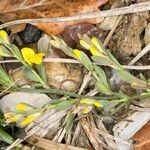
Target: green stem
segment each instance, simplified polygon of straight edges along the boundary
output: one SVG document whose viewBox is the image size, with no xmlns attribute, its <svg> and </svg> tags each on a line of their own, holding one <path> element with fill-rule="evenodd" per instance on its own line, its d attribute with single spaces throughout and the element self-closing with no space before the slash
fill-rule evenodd
<svg viewBox="0 0 150 150">
<path fill-rule="evenodd" d="M 14 90 L 9 92 L 19 91 L 22 92 L 37 93 L 47 93 L 60 95 L 72 97 L 82 99 L 82 98 L 86 98 L 98 100 L 111 100 L 118 99 L 118 97 L 116 96 L 94 96 L 80 95 L 73 92 L 70 92 L 62 90 L 52 88 L 46 89 L 39 89 L 23 88 L 16 88 L 11 90 Z M 133 100 L 134 99 L 141 99 L 148 98 L 150 97 L 150 93 L 143 93 L 145 94 L 140 94 L 128 96 Z"/>
</svg>

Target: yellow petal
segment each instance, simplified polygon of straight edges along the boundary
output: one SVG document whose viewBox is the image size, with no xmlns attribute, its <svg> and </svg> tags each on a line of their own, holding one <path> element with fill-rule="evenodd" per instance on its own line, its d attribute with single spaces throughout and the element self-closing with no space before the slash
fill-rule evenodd
<svg viewBox="0 0 150 150">
<path fill-rule="evenodd" d="M 29 60 L 36 55 L 35 54 L 35 53 L 33 49 L 29 48 L 23 48 L 22 50 L 21 48 L 22 55 L 24 59 L 28 64 L 32 64 L 33 63 Z"/>
<path fill-rule="evenodd" d="M 81 104 L 85 104 L 92 105 L 94 101 L 89 99 L 84 99 L 80 100 L 80 102 Z"/>
<path fill-rule="evenodd" d="M 0 30 L 0 37 L 8 44 L 9 44 L 9 40 L 8 35 L 4 30 Z"/>
<path fill-rule="evenodd" d="M 33 63 L 37 64 L 41 64 L 43 60 L 43 56 L 46 54 L 42 53 L 37 53 L 39 54 L 35 54 L 35 56 L 31 58 L 30 57 L 30 62 Z"/>
<path fill-rule="evenodd" d="M 16 110 L 21 111 L 26 111 L 32 109 L 32 107 L 30 107 L 30 106 L 26 104 L 21 103 L 16 105 Z"/>
<path fill-rule="evenodd" d="M 22 126 L 24 126 L 30 123 L 34 120 L 38 118 L 41 114 L 42 113 L 37 113 L 33 114 L 29 116 L 19 124 Z"/>
<path fill-rule="evenodd" d="M 96 101 L 92 104 L 97 107 L 102 107 L 102 104 L 100 102 Z"/>
<path fill-rule="evenodd" d="M 20 119 L 22 115 L 20 114 L 18 114 L 13 117 L 11 119 L 12 122 L 16 122 Z"/>
<path fill-rule="evenodd" d="M 102 53 L 97 50 L 93 47 L 92 48 L 91 46 L 90 51 L 93 56 L 102 56 Z"/>
<path fill-rule="evenodd" d="M 80 52 L 81 54 L 80 50 L 76 49 L 74 50 L 73 51 L 74 54 L 78 60 L 81 60 Z"/>
<path fill-rule="evenodd" d="M 83 40 L 80 40 L 80 44 L 86 49 L 90 49 L 91 46 Z"/>
<path fill-rule="evenodd" d="M 92 42 L 94 45 L 95 46 L 96 46 L 98 50 L 102 53 L 103 53 L 103 51 L 98 41 L 98 39 L 94 37 L 93 39 L 92 37 Z"/>
<path fill-rule="evenodd" d="M 91 111 L 93 107 L 91 106 L 89 106 L 85 108 L 83 112 L 85 114 L 89 113 Z"/>
<path fill-rule="evenodd" d="M 4 117 L 7 119 L 12 118 L 14 115 L 14 113 L 10 112 L 6 113 L 5 112 Z"/>
</svg>

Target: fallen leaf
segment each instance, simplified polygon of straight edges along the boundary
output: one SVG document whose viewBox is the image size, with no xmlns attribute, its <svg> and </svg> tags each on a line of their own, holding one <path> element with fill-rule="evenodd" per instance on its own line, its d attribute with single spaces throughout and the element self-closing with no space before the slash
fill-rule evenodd
<svg viewBox="0 0 150 150">
<path fill-rule="evenodd" d="M 49 85 L 58 89 L 60 89 L 68 91 L 75 91 L 80 87 L 82 80 L 83 77 L 82 72 L 81 70 L 66 66 L 65 64 L 61 63 L 45 63 L 46 71 L 47 76 Z M 12 72 L 12 78 L 16 81 L 17 85 L 22 86 L 27 85 L 32 83 L 31 81 L 27 79 L 23 72 L 22 68 L 18 68 Z M 19 80 L 16 79 L 20 78 L 19 79 Z"/>
<path fill-rule="evenodd" d="M 150 122 L 149 122 L 144 126 L 143 127 L 143 128 L 138 131 L 132 138 L 134 144 L 133 145 L 134 150 L 149 150 L 150 146 Z"/>
<path fill-rule="evenodd" d="M 75 15 L 82 14 L 99 11 L 98 7 L 102 5 L 108 1 L 109 0 L 73 0 L 75 1 L 69 0 L 44 0 L 46 1 L 40 0 L 1 0 L 0 3 L 0 21 L 5 22 L 21 19 L 38 18 L 51 18 L 58 17 L 71 16 Z M 66 22 L 56 23 L 52 22 L 46 23 L 34 23 L 38 28 L 44 31 L 48 34 L 51 35 L 55 35 L 60 33 L 66 26 L 81 22 L 82 21 L 72 21 L 70 22 Z M 16 33 L 24 29 L 25 25 L 17 25 L 17 29 L 15 25 L 15 27 L 11 27 L 12 31 Z M 85 21 L 89 22 L 96 23 L 100 22 L 101 19 L 92 19 L 88 20 Z"/>
</svg>

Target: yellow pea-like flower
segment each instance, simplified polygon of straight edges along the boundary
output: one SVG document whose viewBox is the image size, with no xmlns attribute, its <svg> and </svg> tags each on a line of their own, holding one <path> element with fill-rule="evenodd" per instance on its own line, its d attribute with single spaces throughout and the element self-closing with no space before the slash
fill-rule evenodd
<svg viewBox="0 0 150 150">
<path fill-rule="evenodd" d="M 93 56 L 102 56 L 102 53 L 97 50 L 93 47 L 92 48 L 91 46 L 90 51 Z"/>
<path fill-rule="evenodd" d="M 34 120 L 41 116 L 41 115 L 40 111 L 39 113 L 35 113 L 29 116 L 19 124 L 22 126 L 24 126 L 30 123 Z"/>
<path fill-rule="evenodd" d="M 90 45 L 86 42 L 84 40 L 80 40 L 80 44 L 86 49 L 90 49 L 91 45 Z"/>
<path fill-rule="evenodd" d="M 101 103 L 97 101 L 96 101 L 92 104 L 95 106 L 99 108 L 99 107 L 103 107 Z"/>
<path fill-rule="evenodd" d="M 11 119 L 12 122 L 16 122 L 20 119 L 22 115 L 20 114 L 18 114 L 13 117 Z"/>
<path fill-rule="evenodd" d="M 81 54 L 80 50 L 76 49 L 74 50 L 73 51 L 74 54 L 78 60 L 82 60 L 81 59 L 80 53 Z"/>
<path fill-rule="evenodd" d="M 4 117 L 7 119 L 9 119 L 13 117 L 14 115 L 14 113 L 10 112 L 6 113 L 5 112 Z"/>
<path fill-rule="evenodd" d="M 25 61 L 30 65 L 33 63 L 37 64 L 41 64 L 43 59 L 43 57 L 45 54 L 44 53 L 40 53 L 36 54 L 34 50 L 30 48 L 23 48 L 22 50 L 21 48 L 22 55 Z"/>
<path fill-rule="evenodd" d="M 21 103 L 16 105 L 16 110 L 21 111 L 27 111 L 32 109 L 33 108 L 28 105 L 23 103 Z"/>
<path fill-rule="evenodd" d="M 20 114 L 16 114 L 12 112 L 7 112 L 9 113 L 5 113 L 4 116 L 6 119 L 6 121 L 10 123 L 11 122 L 16 122 L 20 119 L 22 115 Z"/>
<path fill-rule="evenodd" d="M 103 53 L 103 51 L 101 47 L 97 38 L 93 37 L 92 40 L 93 45 L 102 53 Z"/>
<path fill-rule="evenodd" d="M 9 44 L 9 40 L 8 35 L 4 30 L 0 30 L 0 36 L 4 41 L 5 43 Z"/>
<path fill-rule="evenodd" d="M 94 101 L 89 99 L 84 99 L 80 100 L 80 102 L 81 104 L 85 104 L 92 105 Z"/>
</svg>

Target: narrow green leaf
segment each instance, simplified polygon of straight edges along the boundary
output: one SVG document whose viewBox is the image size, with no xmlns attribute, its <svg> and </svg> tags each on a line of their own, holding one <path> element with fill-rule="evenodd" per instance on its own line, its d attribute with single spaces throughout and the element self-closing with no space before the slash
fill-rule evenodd
<svg viewBox="0 0 150 150">
<path fill-rule="evenodd" d="M 107 79 L 106 75 L 103 69 L 96 65 L 94 65 L 94 67 L 95 71 L 105 86 L 110 90 L 110 86 Z"/>
<path fill-rule="evenodd" d="M 47 82 L 47 78 L 44 64 L 42 63 L 38 65 L 36 65 L 36 66 L 39 74 L 42 79 L 45 83 Z"/>
<path fill-rule="evenodd" d="M 14 142 L 14 138 L 11 136 L 6 132 L 4 130 L 0 128 L 0 140 L 6 143 L 11 144 Z"/>
<path fill-rule="evenodd" d="M 73 124 L 73 120 L 75 116 L 75 114 L 74 114 L 72 112 L 68 113 L 68 114 L 65 121 L 65 128 L 66 132 L 70 132 L 72 128 Z"/>
<path fill-rule="evenodd" d="M 56 104 L 54 104 L 56 109 L 58 109 L 63 110 L 68 108 L 75 103 L 75 100 L 67 100 L 60 102 Z"/>
<path fill-rule="evenodd" d="M 14 55 L 23 60 L 22 54 L 21 53 L 17 46 L 16 47 L 13 43 L 12 46 L 12 50 Z"/>
<path fill-rule="evenodd" d="M 91 71 L 92 73 L 93 69 L 93 66 L 91 61 L 88 57 L 84 52 L 82 52 L 80 53 L 81 61 L 87 70 Z"/>
<path fill-rule="evenodd" d="M 112 67 L 113 66 L 112 62 L 107 59 L 107 57 L 93 56 L 91 57 L 93 61 L 99 64 L 99 65 L 108 66 Z"/>
<path fill-rule="evenodd" d="M 36 77 L 33 72 L 32 72 L 30 68 L 24 67 L 23 66 L 23 70 L 27 78 L 32 81 L 39 82 L 40 82 L 38 78 L 36 78 Z"/>
</svg>

